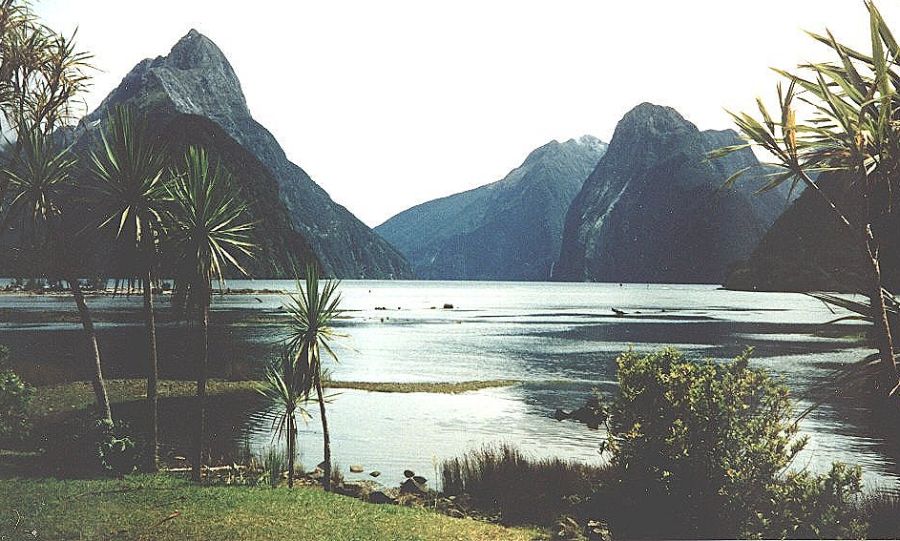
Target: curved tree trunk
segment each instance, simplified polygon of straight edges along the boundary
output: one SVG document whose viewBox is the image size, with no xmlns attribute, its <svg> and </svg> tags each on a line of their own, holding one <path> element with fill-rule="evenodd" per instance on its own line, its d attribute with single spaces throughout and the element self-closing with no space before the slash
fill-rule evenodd
<svg viewBox="0 0 900 541">
<path fill-rule="evenodd" d="M 323 434 L 324 473 L 323 484 L 325 491 L 331 491 L 331 480 L 332 466 L 331 457 L 330 438 L 327 421 L 325 404 L 321 380 L 321 374 L 317 371 L 315 378 L 315 384 L 320 411 Z"/>
<path fill-rule="evenodd" d="M 77 278 L 70 275 L 66 279 L 76 304 L 88 344 L 88 355 L 92 358 L 93 364 L 92 368 L 93 372 L 92 383 L 99 413 L 101 419 L 112 422 L 112 418 L 109 400 L 102 373 L 100 352 L 91 314 L 85 300 L 84 295 Z"/>
<path fill-rule="evenodd" d="M 202 480 L 202 463 L 206 429 L 206 395 L 208 348 L 209 308 L 208 296 L 204 294 L 199 316 L 200 349 L 198 358 L 197 385 L 197 427 L 194 454 L 192 465 L 192 479 L 197 482 Z"/>
<path fill-rule="evenodd" d="M 145 324 L 147 335 L 148 358 L 147 394 L 148 419 L 149 423 L 148 434 L 148 449 L 145 468 L 148 472 L 155 472 L 159 470 L 158 417 L 158 360 L 152 278 L 151 271 L 148 266 L 143 278 L 143 293 Z"/>
</svg>

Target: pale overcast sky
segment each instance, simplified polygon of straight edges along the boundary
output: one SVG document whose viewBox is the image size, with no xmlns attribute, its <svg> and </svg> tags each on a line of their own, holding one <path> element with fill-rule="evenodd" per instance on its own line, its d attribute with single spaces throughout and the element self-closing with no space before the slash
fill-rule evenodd
<svg viewBox="0 0 900 541">
<path fill-rule="evenodd" d="M 140 59 L 166 54 L 179 38 L 194 27 L 217 43 L 236 69 L 254 117 L 274 134 L 289 155 L 338 201 L 371 226 L 415 204 L 497 180 L 522 161 L 529 151 L 553 139 L 562 140 L 589 133 L 608 141 L 620 116 L 642 100 L 673 106 L 702 129 L 731 127 L 724 109 L 752 109 L 756 95 L 772 96 L 776 79 L 768 66 L 791 67 L 801 61 L 825 59 L 825 51 L 801 31 L 831 28 L 839 39 L 865 47 L 869 26 L 862 0 L 630 0 L 608 1 L 549 0 L 355 1 L 288 1 L 158 0 L 151 2 L 107 0 L 37 0 L 35 9 L 51 27 L 69 32 L 78 26 L 80 47 L 91 51 L 100 70 L 86 102 L 92 109 Z M 900 2 L 881 0 L 880 7 L 888 22 L 900 31 Z"/>
</svg>

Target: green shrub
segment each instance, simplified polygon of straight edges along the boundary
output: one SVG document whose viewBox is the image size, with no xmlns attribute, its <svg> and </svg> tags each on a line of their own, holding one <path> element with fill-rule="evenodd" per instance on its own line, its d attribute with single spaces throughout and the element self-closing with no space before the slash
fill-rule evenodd
<svg viewBox="0 0 900 541">
<path fill-rule="evenodd" d="M 616 480 L 595 496 L 594 508 L 608 518 L 615 537 L 643 537 L 742 538 L 755 537 L 856 537 L 864 533 L 853 504 L 860 491 L 860 470 L 836 464 L 829 475 L 790 472 L 787 466 L 807 441 L 798 436 L 787 388 L 763 371 L 748 367 L 749 351 L 729 363 L 689 362 L 676 350 L 668 349 L 644 356 L 629 351 L 618 358 L 619 395 L 608 405 L 608 436 L 603 449 L 609 453 Z"/>
<path fill-rule="evenodd" d="M 34 391 L 32 387 L 21 380 L 11 369 L 8 358 L 8 350 L 0 345 L 0 441 L 21 441 L 30 434 L 31 424 L 28 412 L 28 406 L 32 398 Z"/>
<path fill-rule="evenodd" d="M 96 426 L 96 446 L 101 468 L 106 471 L 120 476 L 136 471 L 140 459 L 137 447 L 133 439 L 127 435 L 128 426 L 123 422 L 112 423 L 106 420 L 98 420 Z"/>
<path fill-rule="evenodd" d="M 128 435 L 128 425 L 121 421 L 111 422 L 104 420 L 97 420 L 84 415 L 76 415 L 53 426 L 45 437 L 46 455 L 58 471 L 65 473 L 90 474 L 112 474 L 121 476 L 135 471 L 141 462 L 141 450 L 132 437 Z"/>
</svg>

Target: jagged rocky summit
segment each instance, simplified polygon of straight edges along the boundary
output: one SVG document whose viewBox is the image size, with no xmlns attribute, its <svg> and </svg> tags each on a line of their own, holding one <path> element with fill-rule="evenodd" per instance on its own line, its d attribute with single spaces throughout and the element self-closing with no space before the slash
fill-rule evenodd
<svg viewBox="0 0 900 541">
<path fill-rule="evenodd" d="M 573 198 L 606 150 L 606 144 L 590 135 L 560 143 L 555 140 L 531 152 L 524 162 L 501 180 L 464 192 L 423 203 L 398 214 L 375 229 L 379 234 L 394 245 L 409 260 L 418 276 L 424 279 L 483 280 L 548 280 L 560 249 L 564 217 Z"/>
<path fill-rule="evenodd" d="M 411 267 L 398 252 L 346 209 L 338 204 L 297 165 L 288 160 L 283 150 L 270 132 L 253 118 L 234 70 L 222 52 L 212 41 L 195 30 L 191 30 L 172 49 L 168 55 L 142 61 L 131 70 L 116 89 L 86 118 L 76 133 L 81 151 L 97 141 L 97 130 L 106 121 L 108 110 L 117 104 L 127 104 L 146 114 L 153 129 L 177 152 L 191 145 L 202 145 L 222 161 L 234 176 L 249 204 L 252 217 L 256 222 L 256 240 L 261 248 L 256 258 L 247 262 L 255 277 L 284 277 L 291 273 L 291 258 L 300 264 L 317 261 L 327 275 L 343 278 L 413 278 Z"/>
<path fill-rule="evenodd" d="M 666 283 L 722 283 L 732 265 L 747 258 L 767 230 L 788 205 L 789 189 L 787 185 L 763 194 L 753 193 L 766 183 L 765 168 L 755 167 L 733 188 L 722 187 L 731 174 L 745 167 L 760 165 L 751 150 L 746 149 L 721 159 L 710 161 L 706 157 L 710 150 L 741 143 L 734 131 L 701 131 L 672 108 L 643 103 L 628 112 L 618 124 L 606 153 L 584 184 L 567 213 L 560 255 L 553 277 L 557 280 Z"/>
</svg>

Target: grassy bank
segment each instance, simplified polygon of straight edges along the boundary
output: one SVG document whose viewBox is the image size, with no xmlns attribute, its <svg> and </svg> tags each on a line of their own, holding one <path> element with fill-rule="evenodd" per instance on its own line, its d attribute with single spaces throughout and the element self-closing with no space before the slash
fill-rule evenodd
<svg viewBox="0 0 900 541">
<path fill-rule="evenodd" d="M 37 416 L 53 415 L 76 411 L 86 408 L 94 403 L 94 396 L 90 382 L 72 382 L 63 384 L 37 387 L 30 411 Z M 406 393 L 418 392 L 454 394 L 488 388 L 510 386 L 519 383 L 513 380 L 492 380 L 490 381 L 473 381 L 453 383 L 381 383 L 338 381 L 329 381 L 326 386 L 332 389 L 351 389 L 375 392 Z M 141 379 L 112 379 L 106 381 L 107 389 L 111 402 L 116 403 L 126 402 L 146 398 L 146 381 Z M 260 383 L 255 381 L 234 381 L 210 380 L 207 384 L 207 392 L 211 395 L 254 395 Z M 164 398 L 188 397 L 195 395 L 196 387 L 195 382 L 175 380 L 160 380 L 159 385 L 159 397 Z"/>
<path fill-rule="evenodd" d="M 310 488 L 281 489 L 193 485 L 184 480 L 163 476 L 132 476 L 122 480 L 0 480 L 0 539 L 36 538 L 41 539 L 140 539 L 169 540 L 195 539 L 272 540 L 352 540 L 356 539 L 437 540 L 451 539 L 524 540 L 540 538 L 540 531 L 525 529 L 509 529 L 473 520 L 455 519 L 423 509 L 389 505 L 376 505 Z"/>
</svg>

